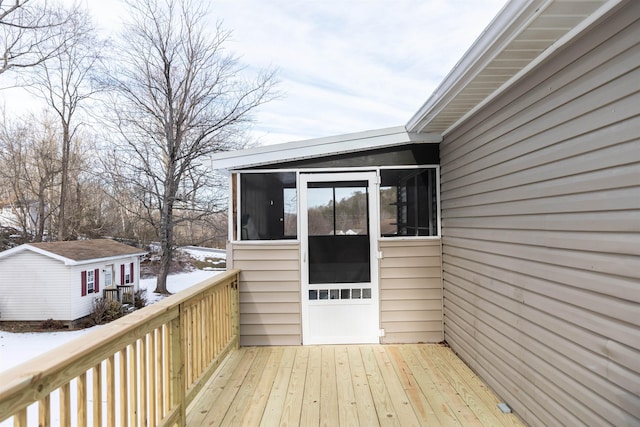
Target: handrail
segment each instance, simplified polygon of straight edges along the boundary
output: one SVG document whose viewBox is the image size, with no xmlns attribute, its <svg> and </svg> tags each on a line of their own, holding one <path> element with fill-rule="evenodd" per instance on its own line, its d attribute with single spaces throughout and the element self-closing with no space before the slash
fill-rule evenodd
<svg viewBox="0 0 640 427">
<path fill-rule="evenodd" d="M 146 426 L 185 425 L 185 409 L 227 354 L 239 345 L 238 270 L 231 270 L 215 276 L 185 290 L 107 324 L 68 343 L 0 374 L 0 422 L 13 416 L 13 426 L 52 425 L 52 418 L 59 417 L 59 425 L 96 426 Z M 53 403 L 59 402 L 59 412 Z"/>
</svg>

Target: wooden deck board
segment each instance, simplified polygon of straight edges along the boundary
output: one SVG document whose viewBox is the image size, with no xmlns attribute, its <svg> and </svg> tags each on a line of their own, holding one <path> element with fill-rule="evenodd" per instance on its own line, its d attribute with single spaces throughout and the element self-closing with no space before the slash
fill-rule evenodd
<svg viewBox="0 0 640 427">
<path fill-rule="evenodd" d="M 397 347 L 390 347 L 390 354 L 393 359 L 393 365 L 396 369 L 396 373 L 405 391 L 413 409 L 421 425 L 425 425 L 437 427 L 441 425 L 431 405 L 421 390 L 409 364 L 412 360 L 404 356 L 401 352 L 401 348 Z"/>
<path fill-rule="evenodd" d="M 347 346 L 347 351 L 349 356 L 349 360 L 354 391 L 356 402 L 356 407 L 360 424 L 366 426 L 373 426 L 380 425 L 372 397 L 368 379 L 364 366 L 359 346 Z"/>
<path fill-rule="evenodd" d="M 449 408 L 443 410 L 449 411 L 454 414 L 462 426 L 483 426 L 481 422 L 470 409 L 444 374 L 443 370 L 449 367 L 438 364 L 437 361 L 430 357 L 429 350 L 422 346 L 416 349 L 416 353 L 419 357 L 420 362 L 425 369 L 433 376 L 436 389 L 435 393 L 441 396 L 443 404 Z"/>
<path fill-rule="evenodd" d="M 280 422 L 280 427 L 298 426 L 300 422 L 304 393 L 300 392 L 304 389 L 309 358 L 309 347 L 293 347 L 297 350 L 288 386 L 287 393 L 283 406 L 282 416 Z"/>
<path fill-rule="evenodd" d="M 335 362 L 336 366 L 338 409 L 340 424 L 348 426 L 358 424 L 358 412 L 356 406 L 356 402 L 351 369 L 347 348 L 343 346 L 335 348 Z"/>
<path fill-rule="evenodd" d="M 308 426 L 315 425 L 319 425 L 320 411 L 320 386 L 321 364 L 321 347 L 311 347 L 309 351 L 309 358 L 307 368 L 306 379 L 304 385 L 304 389 L 299 391 L 303 396 L 303 403 L 300 420 L 300 425 Z"/>
<path fill-rule="evenodd" d="M 242 348 L 230 354 L 188 409 L 187 425 L 210 425 L 351 426 L 425 425 L 432 426 L 524 426 L 514 414 L 502 414 L 496 407 L 498 399 L 466 365 L 445 346 L 429 344 L 408 344 L 404 345 L 375 345 Z"/>
<path fill-rule="evenodd" d="M 292 374 L 293 367 L 296 354 L 296 347 L 288 347 L 283 350 L 282 358 L 273 381 L 273 386 L 269 393 L 265 389 L 265 395 L 269 398 L 265 408 L 260 425 L 267 427 L 268 426 L 279 425 L 281 418 L 289 384 Z M 246 422 L 245 425 L 255 425 L 255 422 Z"/>
<path fill-rule="evenodd" d="M 338 400 L 335 357 L 334 348 L 330 346 L 322 346 L 321 373 L 320 413 L 320 426 L 339 426 Z"/>
<path fill-rule="evenodd" d="M 254 364 L 245 378 L 245 380 L 236 397 L 230 406 L 224 419 L 222 425 L 224 426 L 247 425 L 258 425 L 263 416 L 265 406 L 269 400 L 273 383 L 279 367 L 283 352 L 282 347 L 274 348 L 272 352 L 267 348 L 261 348 Z"/>
</svg>

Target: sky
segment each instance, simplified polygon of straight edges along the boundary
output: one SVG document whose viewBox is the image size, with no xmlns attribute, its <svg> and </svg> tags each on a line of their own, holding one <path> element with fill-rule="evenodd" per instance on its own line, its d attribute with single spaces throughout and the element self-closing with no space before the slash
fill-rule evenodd
<svg viewBox="0 0 640 427">
<path fill-rule="evenodd" d="M 259 144 L 271 144 L 404 125 L 426 100 L 504 5 L 505 0 L 209 0 L 211 22 L 222 21 L 223 28 L 233 34 L 226 47 L 240 57 L 241 64 L 250 72 L 273 67 L 278 68 L 280 98 L 261 107 L 256 115 L 252 134 Z M 90 10 L 98 26 L 107 34 L 116 33 L 125 13 L 121 1 L 78 0 Z M 11 91 L 0 91 L 1 98 L 15 97 Z"/>
</svg>

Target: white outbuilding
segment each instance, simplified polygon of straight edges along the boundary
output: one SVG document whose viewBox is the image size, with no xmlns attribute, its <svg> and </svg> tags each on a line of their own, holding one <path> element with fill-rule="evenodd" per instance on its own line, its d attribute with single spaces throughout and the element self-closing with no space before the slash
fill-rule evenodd
<svg viewBox="0 0 640 427">
<path fill-rule="evenodd" d="M 129 292 L 134 292 L 139 289 L 140 258 L 146 251 L 107 239 L 56 242 L 27 243 L 0 253 L 0 321 L 40 321 L 49 319 L 70 322 L 91 314 L 94 299 L 103 297 L 104 291 L 123 290 Z"/>
</svg>

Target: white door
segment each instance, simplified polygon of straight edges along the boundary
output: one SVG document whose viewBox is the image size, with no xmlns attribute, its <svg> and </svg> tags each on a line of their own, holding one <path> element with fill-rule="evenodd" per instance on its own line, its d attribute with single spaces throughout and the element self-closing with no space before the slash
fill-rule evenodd
<svg viewBox="0 0 640 427">
<path fill-rule="evenodd" d="M 357 173 L 325 173 L 300 175 L 300 211 L 302 254 L 302 323 L 304 344 L 322 344 L 379 343 L 379 313 L 377 239 L 377 197 L 376 174 L 372 172 Z"/>
</svg>

